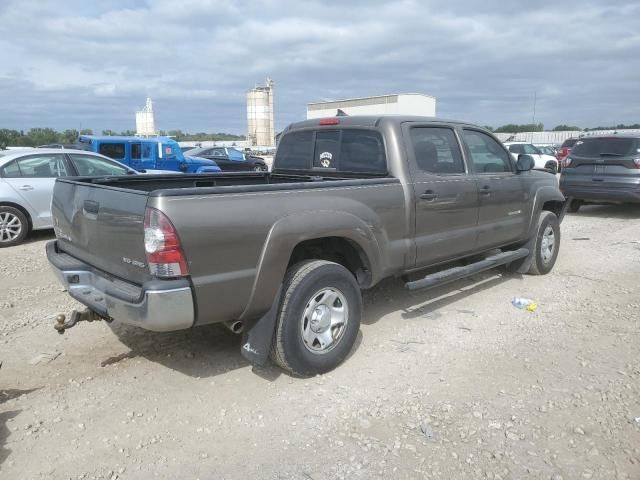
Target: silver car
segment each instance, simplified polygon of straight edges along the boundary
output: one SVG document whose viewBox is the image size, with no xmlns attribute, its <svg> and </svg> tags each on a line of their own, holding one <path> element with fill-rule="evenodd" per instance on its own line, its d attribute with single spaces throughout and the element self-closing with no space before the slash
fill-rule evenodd
<svg viewBox="0 0 640 480">
<path fill-rule="evenodd" d="M 0 248 L 20 244 L 30 231 L 52 228 L 51 202 L 54 184 L 57 177 L 72 176 L 96 176 L 137 174 L 138 172 L 107 157 L 91 152 L 79 150 L 37 148 L 39 149 L 4 151 L 0 152 Z"/>
</svg>

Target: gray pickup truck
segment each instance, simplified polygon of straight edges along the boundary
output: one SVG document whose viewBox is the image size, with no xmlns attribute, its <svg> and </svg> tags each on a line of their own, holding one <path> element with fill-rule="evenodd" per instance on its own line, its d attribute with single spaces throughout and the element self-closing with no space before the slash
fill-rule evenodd
<svg viewBox="0 0 640 480">
<path fill-rule="evenodd" d="M 271 172 L 139 177 L 65 178 L 56 181 L 52 206 L 56 238 L 46 246 L 49 262 L 70 295 L 89 308 L 72 314 L 70 321 L 61 315 L 56 326 L 60 333 L 81 320 L 112 320 L 156 331 L 171 331 L 220 322 L 244 336 L 240 343 L 243 356 L 256 363 L 264 363 L 270 355 L 274 362 L 294 374 L 305 376 L 328 372 L 345 359 L 354 344 L 362 314 L 361 290 L 372 287 L 385 277 L 416 278 L 416 273 L 429 267 L 430 274 L 405 283 L 409 290 L 425 289 L 501 265 L 519 273 L 546 274 L 552 269 L 559 251 L 561 221 L 567 205 L 553 174 L 532 170 L 533 158 L 523 155 L 516 161 L 497 139 L 485 130 L 469 124 L 422 117 L 384 116 L 355 116 L 310 120 L 290 125 L 282 135 Z"/>
</svg>

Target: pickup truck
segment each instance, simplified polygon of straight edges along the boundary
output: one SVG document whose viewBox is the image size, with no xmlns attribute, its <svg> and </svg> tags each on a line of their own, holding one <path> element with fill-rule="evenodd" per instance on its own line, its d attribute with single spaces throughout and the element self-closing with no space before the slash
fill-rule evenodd
<svg viewBox="0 0 640 480">
<path fill-rule="evenodd" d="M 144 138 L 132 136 L 105 136 L 79 135 L 77 148 L 92 151 L 104 155 L 141 172 L 152 170 L 172 171 L 187 173 L 212 173 L 221 171 L 220 167 L 212 159 L 198 158 L 192 158 L 184 155 L 177 142 L 171 138 L 161 137 Z"/>
<path fill-rule="evenodd" d="M 241 355 L 255 363 L 264 363 L 269 355 L 276 364 L 296 375 L 307 376 L 330 371 L 347 357 L 358 333 L 362 314 L 361 290 L 370 288 L 386 277 L 399 276 L 410 290 L 426 289 L 498 266 L 522 273 L 547 274 L 553 267 L 560 248 L 560 224 L 567 206 L 554 175 L 533 169 L 533 158 L 524 154 L 516 160 L 490 132 L 469 124 L 424 117 L 394 116 L 355 116 L 308 120 L 288 126 L 282 135 L 271 172 L 229 173 L 202 175 L 57 179 L 52 204 L 56 238 L 45 249 L 55 273 L 70 295 L 89 308 L 72 314 L 71 320 L 60 314 L 56 328 L 61 332 L 82 320 L 113 320 L 155 331 L 171 331 L 220 322 L 241 335 Z M 410 280 L 428 267 L 430 272 Z"/>
</svg>

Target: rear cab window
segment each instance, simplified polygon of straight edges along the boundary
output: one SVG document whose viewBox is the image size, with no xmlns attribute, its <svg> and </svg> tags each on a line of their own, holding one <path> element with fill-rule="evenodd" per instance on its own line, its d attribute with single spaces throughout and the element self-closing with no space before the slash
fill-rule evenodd
<svg viewBox="0 0 640 480">
<path fill-rule="evenodd" d="M 278 148 L 275 161 L 277 170 L 294 170 L 335 172 L 361 174 L 387 175 L 387 168 L 385 150 L 381 134 L 375 130 L 351 128 L 329 130 L 323 129 L 294 131 L 283 136 Z"/>
</svg>

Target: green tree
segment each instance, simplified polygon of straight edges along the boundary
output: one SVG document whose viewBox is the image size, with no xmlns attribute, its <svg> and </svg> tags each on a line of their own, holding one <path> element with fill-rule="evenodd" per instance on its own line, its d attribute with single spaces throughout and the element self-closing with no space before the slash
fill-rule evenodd
<svg viewBox="0 0 640 480">
<path fill-rule="evenodd" d="M 554 127 L 552 131 L 580 131 L 583 129 L 582 128 L 575 126 L 570 126 L 563 124 L 562 124 L 555 127 Z"/>
<path fill-rule="evenodd" d="M 88 128 L 85 128 L 80 130 L 80 135 L 93 135 L 93 130 Z"/>
<path fill-rule="evenodd" d="M 66 143 L 68 144 L 77 142 L 79 134 L 78 130 L 74 129 L 67 129 L 60 135 L 61 137 L 62 143 Z"/>
<path fill-rule="evenodd" d="M 540 123 L 535 124 L 521 124 L 523 125 L 515 124 L 509 124 L 499 127 L 494 130 L 497 133 L 510 133 L 531 132 L 535 132 L 544 131 L 544 124 Z"/>
</svg>

